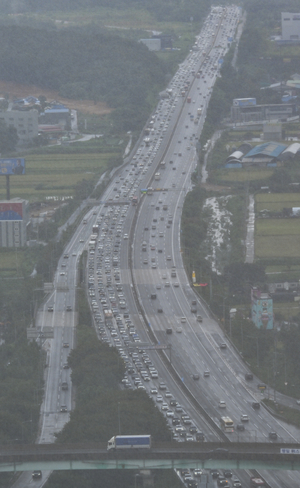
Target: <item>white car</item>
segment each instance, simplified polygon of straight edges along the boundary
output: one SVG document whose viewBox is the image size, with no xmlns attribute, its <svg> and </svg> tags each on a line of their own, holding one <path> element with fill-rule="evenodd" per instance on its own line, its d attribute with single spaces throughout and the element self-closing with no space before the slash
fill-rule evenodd
<svg viewBox="0 0 300 488">
<path fill-rule="evenodd" d="M 128 234 L 124 234 L 123 238 L 124 240 L 128 239 Z"/>
</svg>

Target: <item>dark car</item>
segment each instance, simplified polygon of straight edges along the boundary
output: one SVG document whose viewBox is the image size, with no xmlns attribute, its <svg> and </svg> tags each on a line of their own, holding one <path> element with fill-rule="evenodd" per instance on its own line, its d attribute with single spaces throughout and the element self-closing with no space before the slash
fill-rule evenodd
<svg viewBox="0 0 300 488">
<path fill-rule="evenodd" d="M 225 487 L 229 486 L 229 483 L 227 479 L 222 477 L 223 478 L 219 477 L 217 481 L 218 486 L 221 487 Z"/>
<path fill-rule="evenodd" d="M 215 479 L 219 478 L 219 471 L 215 469 L 211 469 L 210 472 L 211 475 L 213 479 Z"/>
<path fill-rule="evenodd" d="M 195 438 L 196 436 L 196 441 L 201 442 L 203 442 L 205 439 L 204 433 L 202 432 L 197 432 Z"/>
<path fill-rule="evenodd" d="M 270 432 L 269 434 L 269 438 L 272 440 L 277 440 L 278 436 L 276 432 Z"/>
<path fill-rule="evenodd" d="M 245 430 L 245 426 L 242 424 L 237 424 L 236 427 L 237 430 L 240 431 L 244 431 Z"/>
<path fill-rule="evenodd" d="M 231 478 L 233 475 L 232 471 L 229 469 L 225 469 L 223 472 L 224 477 L 227 478 Z"/>
<path fill-rule="evenodd" d="M 32 478 L 34 479 L 38 479 L 42 478 L 42 471 L 40 470 L 34 470 L 32 473 Z"/>
<path fill-rule="evenodd" d="M 245 379 L 249 381 L 253 380 L 253 374 L 251 373 L 246 373 L 245 375 Z"/>
<path fill-rule="evenodd" d="M 256 410 L 260 409 L 260 403 L 258 402 L 252 402 L 252 408 L 254 409 L 258 409 Z"/>
</svg>

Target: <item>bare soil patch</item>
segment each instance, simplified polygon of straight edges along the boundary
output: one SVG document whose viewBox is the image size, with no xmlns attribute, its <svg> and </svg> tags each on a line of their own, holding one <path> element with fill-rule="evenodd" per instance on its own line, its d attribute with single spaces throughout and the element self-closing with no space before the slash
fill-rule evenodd
<svg viewBox="0 0 300 488">
<path fill-rule="evenodd" d="M 25 85 L 13 82 L 1 81 L 0 79 L 0 98 L 9 93 L 9 99 L 11 100 L 19 98 L 24 98 L 30 95 L 37 97 L 41 95 L 45 96 L 48 101 L 56 100 L 67 106 L 70 109 L 78 110 L 83 113 L 101 115 L 110 113 L 112 109 L 109 108 L 105 103 L 101 102 L 94 103 L 92 100 L 79 100 L 62 98 L 57 91 L 45 89 L 34 85 Z"/>
</svg>

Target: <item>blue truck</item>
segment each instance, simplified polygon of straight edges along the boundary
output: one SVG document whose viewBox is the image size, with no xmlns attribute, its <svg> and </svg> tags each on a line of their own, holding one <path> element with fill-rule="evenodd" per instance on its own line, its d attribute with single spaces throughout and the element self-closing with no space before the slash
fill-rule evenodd
<svg viewBox="0 0 300 488">
<path fill-rule="evenodd" d="M 135 449 L 151 449 L 151 435 L 119 435 L 113 437 L 108 441 L 107 450 L 111 450 L 130 449 L 134 448 Z"/>
</svg>

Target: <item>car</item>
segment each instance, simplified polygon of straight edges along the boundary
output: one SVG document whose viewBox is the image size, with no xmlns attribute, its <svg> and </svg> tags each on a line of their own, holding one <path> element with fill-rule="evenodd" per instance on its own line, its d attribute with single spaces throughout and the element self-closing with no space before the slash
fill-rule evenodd
<svg viewBox="0 0 300 488">
<path fill-rule="evenodd" d="M 195 468 L 194 471 L 194 476 L 196 477 L 200 477 L 203 473 L 203 471 L 201 469 L 197 468 Z"/>
<path fill-rule="evenodd" d="M 180 326 L 176 327 L 176 332 L 178 333 L 182 333 L 182 327 L 178 327 Z"/>
<path fill-rule="evenodd" d="M 201 442 L 203 442 L 205 439 L 204 433 L 202 432 L 197 432 L 195 436 L 196 437 L 196 441 Z"/>
<path fill-rule="evenodd" d="M 162 390 L 166 390 L 167 388 L 166 384 L 164 382 L 160 382 L 159 385 L 159 389 Z"/>
<path fill-rule="evenodd" d="M 169 407 L 167 403 L 163 402 L 161 406 L 161 410 L 164 411 L 168 411 L 169 409 Z"/>
<path fill-rule="evenodd" d="M 185 441 L 189 442 L 193 442 L 194 440 L 193 435 L 189 434 L 186 434 L 185 439 Z"/>
<path fill-rule="evenodd" d="M 242 424 L 237 424 L 236 427 L 237 431 L 244 431 L 245 430 L 245 426 Z"/>
<path fill-rule="evenodd" d="M 221 408 L 226 408 L 226 402 L 222 400 L 220 400 L 218 405 L 220 409 Z"/>
<path fill-rule="evenodd" d="M 124 234 L 123 239 L 126 240 L 128 239 L 128 234 Z"/>
<path fill-rule="evenodd" d="M 194 373 L 192 376 L 193 379 L 195 380 L 199 380 L 199 374 L 198 373 Z"/>
<path fill-rule="evenodd" d="M 63 348 L 69 348 L 69 343 L 68 342 L 64 342 L 63 344 Z"/>
<path fill-rule="evenodd" d="M 49 306 L 48 308 L 48 312 L 53 312 L 54 311 L 54 307 L 53 306 Z"/>
<path fill-rule="evenodd" d="M 163 398 L 162 395 L 157 395 L 156 400 L 157 403 L 162 403 L 163 402 Z"/>
<path fill-rule="evenodd" d="M 63 413 L 67 412 L 68 410 L 67 411 L 67 406 L 65 405 L 61 405 L 60 412 Z"/>
<path fill-rule="evenodd" d="M 209 377 L 210 375 L 210 371 L 209 370 L 205 370 L 204 373 L 204 377 Z"/>
<path fill-rule="evenodd" d="M 68 363 L 64 363 L 63 365 L 63 369 L 69 369 L 69 364 Z"/>
<path fill-rule="evenodd" d="M 278 436 L 276 432 L 270 432 L 269 435 L 269 439 L 273 440 L 277 440 Z"/>
<path fill-rule="evenodd" d="M 66 274 L 63 270 L 61 273 L 60 271 L 60 276 L 65 276 Z"/>
<path fill-rule="evenodd" d="M 163 309 L 162 308 L 158 308 L 157 311 L 159 313 L 163 313 Z"/>
<path fill-rule="evenodd" d="M 63 383 L 62 381 L 61 389 L 65 391 L 68 390 L 68 384 L 65 380 Z"/>
<path fill-rule="evenodd" d="M 225 343 L 221 343 L 220 345 L 220 349 L 226 349 L 227 348 L 227 344 Z"/>
<path fill-rule="evenodd" d="M 203 319 L 201 315 L 197 315 L 197 321 L 199 322 L 203 322 Z"/>
<path fill-rule="evenodd" d="M 233 488 L 242 488 L 242 485 L 240 481 L 236 479 L 236 480 L 233 481 Z"/>
<path fill-rule="evenodd" d="M 249 418 L 247 414 L 242 414 L 240 418 L 241 421 L 244 422 L 248 422 L 249 420 Z"/>
<path fill-rule="evenodd" d="M 72 311 L 72 308 L 69 304 L 66 308 L 66 310 L 67 312 Z"/>
<path fill-rule="evenodd" d="M 251 381 L 252 379 L 253 381 L 253 374 L 251 373 L 246 373 L 245 376 L 245 380 Z"/>
<path fill-rule="evenodd" d="M 219 471 L 216 469 L 212 469 L 211 468 L 210 473 L 213 479 L 215 479 L 219 478 Z"/>
<path fill-rule="evenodd" d="M 173 411 L 171 410 L 167 410 L 166 413 L 167 418 L 174 418 L 174 414 L 175 415 Z"/>
<path fill-rule="evenodd" d="M 40 470 L 34 470 L 32 473 L 32 478 L 34 479 L 38 479 L 42 478 L 42 471 Z"/>
<path fill-rule="evenodd" d="M 260 403 L 258 402 L 252 402 L 252 408 L 254 409 L 258 409 L 256 410 L 260 409 Z"/>
<path fill-rule="evenodd" d="M 232 478 L 233 474 L 231 470 L 229 469 L 225 469 L 223 472 L 224 477 L 227 478 Z"/>
<path fill-rule="evenodd" d="M 222 477 L 222 478 L 219 477 L 217 481 L 218 486 L 221 487 L 228 487 L 230 486 L 228 481 L 227 479 Z"/>
</svg>

